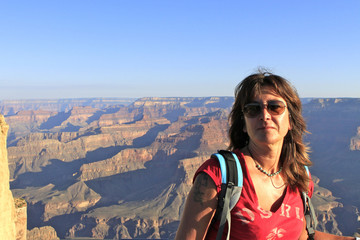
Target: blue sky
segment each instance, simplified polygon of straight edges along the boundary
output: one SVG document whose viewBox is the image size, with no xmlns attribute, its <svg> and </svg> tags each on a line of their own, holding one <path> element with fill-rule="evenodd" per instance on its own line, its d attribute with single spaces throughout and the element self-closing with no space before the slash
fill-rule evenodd
<svg viewBox="0 0 360 240">
<path fill-rule="evenodd" d="M 1 93 L 0 100 L 9 99 L 106 97 L 185 96 L 233 96 L 234 87 L 245 77 L 255 71 L 259 66 L 263 66 L 288 79 L 295 85 L 301 97 L 360 97 L 360 0 L 339 1 L 319 0 L 292 1 L 272 0 L 252 1 L 228 0 L 224 1 L 202 0 L 64 0 L 5 0 L 0 2 L 0 85 Z"/>
</svg>

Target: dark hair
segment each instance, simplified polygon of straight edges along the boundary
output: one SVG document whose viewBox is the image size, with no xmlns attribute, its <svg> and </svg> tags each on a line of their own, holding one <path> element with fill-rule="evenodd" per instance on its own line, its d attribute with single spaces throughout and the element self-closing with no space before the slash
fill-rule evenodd
<svg viewBox="0 0 360 240">
<path fill-rule="evenodd" d="M 243 131 L 245 124 L 243 111 L 244 105 L 252 101 L 255 96 L 260 93 L 263 87 L 270 87 L 280 96 L 286 101 L 289 114 L 289 119 L 291 127 L 284 139 L 280 160 L 283 169 L 282 173 L 286 181 L 293 189 L 297 188 L 302 191 L 308 190 L 308 185 L 309 179 L 304 166 L 308 166 L 312 165 L 308 155 L 309 149 L 303 142 L 303 135 L 307 133 L 305 120 L 302 115 L 302 104 L 295 88 L 285 79 L 277 75 L 272 74 L 268 72 L 263 72 L 259 71 L 259 73 L 253 74 L 245 78 L 235 89 L 235 101 L 230 114 L 230 126 L 229 133 L 230 143 L 229 150 L 240 149 L 248 145 L 249 138 L 248 134 Z"/>
</svg>

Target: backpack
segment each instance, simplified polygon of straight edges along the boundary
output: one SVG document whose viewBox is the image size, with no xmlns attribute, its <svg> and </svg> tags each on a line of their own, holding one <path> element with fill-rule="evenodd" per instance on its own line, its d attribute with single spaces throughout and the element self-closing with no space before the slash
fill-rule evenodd
<svg viewBox="0 0 360 240">
<path fill-rule="evenodd" d="M 228 226 L 227 238 L 225 239 L 229 240 L 230 235 L 231 221 L 231 211 L 237 203 L 240 197 L 243 185 L 243 175 L 241 165 L 238 158 L 235 153 L 229 151 L 223 150 L 219 150 L 218 153 L 211 155 L 212 158 L 218 159 L 220 165 L 221 175 L 221 189 L 218 196 L 218 203 L 216 211 L 212 223 L 218 220 L 220 221 L 219 227 L 217 235 L 216 240 L 220 240 L 222 236 L 226 222 Z M 307 192 L 302 192 L 301 196 L 304 204 L 304 213 L 306 221 L 306 228 L 308 232 L 309 239 L 312 240 L 314 239 L 315 229 L 317 224 L 317 220 L 315 214 L 314 208 L 308 195 Z M 305 166 L 306 170 L 309 176 L 309 171 L 307 166 Z"/>
</svg>

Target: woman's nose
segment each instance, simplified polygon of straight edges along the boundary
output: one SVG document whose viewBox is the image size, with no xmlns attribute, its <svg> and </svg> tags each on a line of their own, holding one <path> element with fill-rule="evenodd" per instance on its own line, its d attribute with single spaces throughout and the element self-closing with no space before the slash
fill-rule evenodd
<svg viewBox="0 0 360 240">
<path fill-rule="evenodd" d="M 267 120 L 271 118 L 271 114 L 269 113 L 266 105 L 261 107 L 263 108 L 262 109 L 259 115 L 261 120 Z"/>
</svg>

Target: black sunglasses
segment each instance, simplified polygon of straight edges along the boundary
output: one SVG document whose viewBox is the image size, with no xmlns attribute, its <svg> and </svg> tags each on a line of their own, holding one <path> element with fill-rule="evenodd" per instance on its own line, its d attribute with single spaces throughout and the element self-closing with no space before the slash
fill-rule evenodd
<svg viewBox="0 0 360 240">
<path fill-rule="evenodd" d="M 244 107 L 243 112 L 246 117 L 250 118 L 254 118 L 258 116 L 261 112 L 264 107 L 266 108 L 268 112 L 272 115 L 279 115 L 283 113 L 284 113 L 286 106 L 284 102 L 276 100 L 271 100 L 273 101 L 269 101 L 265 104 L 260 103 L 256 102 L 246 104 Z"/>
</svg>

